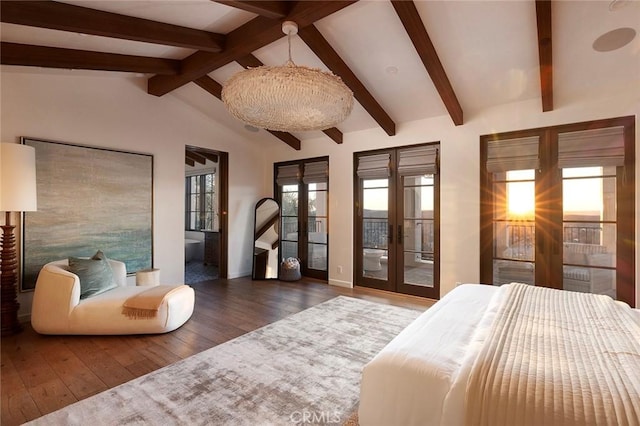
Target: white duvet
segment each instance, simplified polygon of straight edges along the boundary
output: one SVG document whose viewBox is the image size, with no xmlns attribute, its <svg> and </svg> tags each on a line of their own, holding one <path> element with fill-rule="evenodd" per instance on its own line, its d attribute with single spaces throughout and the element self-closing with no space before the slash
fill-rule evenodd
<svg viewBox="0 0 640 426">
<path fill-rule="evenodd" d="M 361 426 L 380 425 L 448 425 L 455 426 L 465 424 L 465 398 L 472 367 L 488 336 L 497 313 L 505 299 L 508 286 L 496 287 L 473 284 L 466 284 L 456 288 L 423 314 L 405 329 L 368 364 L 364 367 L 361 386 L 359 420 Z M 640 321 L 640 312 L 635 310 L 636 320 Z"/>
</svg>

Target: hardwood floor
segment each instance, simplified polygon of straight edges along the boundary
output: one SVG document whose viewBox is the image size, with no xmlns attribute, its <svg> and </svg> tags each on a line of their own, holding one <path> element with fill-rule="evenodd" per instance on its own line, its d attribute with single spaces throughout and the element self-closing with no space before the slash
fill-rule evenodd
<svg viewBox="0 0 640 426">
<path fill-rule="evenodd" d="M 33 331 L 29 324 L 25 324 L 25 331 L 15 336 L 3 337 L 1 341 L 1 424 L 5 426 L 15 425 L 31 420 L 202 351 L 339 295 L 345 295 L 378 302 L 419 309 L 425 309 L 433 304 L 432 300 L 358 287 L 351 289 L 330 286 L 325 283 L 309 279 L 293 282 L 267 281 L 255 281 L 245 278 L 230 280 L 217 280 L 192 285 L 196 292 L 196 302 L 193 317 L 179 329 L 167 334 L 135 336 L 42 336 Z"/>
</svg>

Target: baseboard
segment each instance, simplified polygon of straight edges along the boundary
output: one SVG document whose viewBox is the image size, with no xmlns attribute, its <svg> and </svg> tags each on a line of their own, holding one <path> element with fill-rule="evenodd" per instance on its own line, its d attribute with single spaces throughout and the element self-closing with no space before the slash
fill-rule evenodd
<svg viewBox="0 0 640 426">
<path fill-rule="evenodd" d="M 232 273 L 228 273 L 227 275 L 227 279 L 231 279 L 243 277 L 251 277 L 252 275 L 252 271 L 239 271 L 241 272 Z"/>
<path fill-rule="evenodd" d="M 349 288 L 353 288 L 353 284 L 352 282 L 337 280 L 333 279 L 329 279 L 328 282 L 329 285 L 332 285 L 340 287 Z"/>
</svg>

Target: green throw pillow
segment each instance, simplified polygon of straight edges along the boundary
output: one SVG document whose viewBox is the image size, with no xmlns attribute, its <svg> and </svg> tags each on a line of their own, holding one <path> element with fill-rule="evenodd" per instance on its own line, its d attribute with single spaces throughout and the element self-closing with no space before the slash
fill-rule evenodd
<svg viewBox="0 0 640 426">
<path fill-rule="evenodd" d="M 79 277 L 81 290 L 80 298 L 83 299 L 102 293 L 117 287 L 113 275 L 110 265 L 102 252 L 98 251 L 91 259 L 86 259 L 73 257 L 69 257 L 68 261 L 69 265 L 69 271 Z"/>
</svg>

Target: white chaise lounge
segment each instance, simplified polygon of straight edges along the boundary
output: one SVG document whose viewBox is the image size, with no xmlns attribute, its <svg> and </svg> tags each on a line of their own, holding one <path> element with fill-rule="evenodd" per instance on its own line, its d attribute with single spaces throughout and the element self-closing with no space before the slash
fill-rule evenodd
<svg viewBox="0 0 640 426">
<path fill-rule="evenodd" d="M 108 335 L 165 333 L 176 329 L 185 323 L 192 315 L 194 306 L 194 290 L 188 286 L 182 286 L 179 290 L 171 292 L 163 301 L 154 318 L 132 319 L 122 314 L 123 304 L 129 298 L 150 288 L 127 284 L 125 263 L 108 259 L 117 287 L 100 294 L 80 300 L 80 281 L 77 275 L 69 272 L 68 261 L 62 260 L 49 263 L 44 266 L 39 274 L 33 298 L 31 322 L 35 331 L 42 334 Z"/>
</svg>

